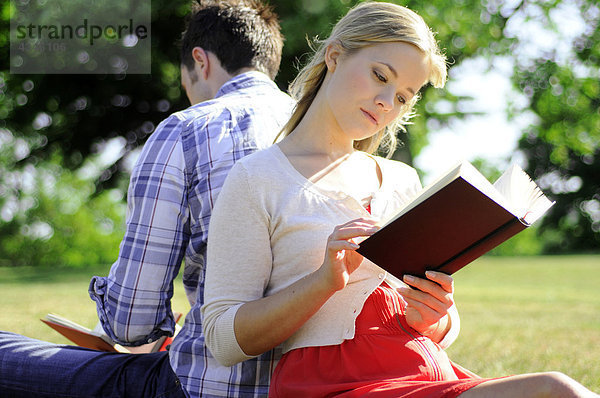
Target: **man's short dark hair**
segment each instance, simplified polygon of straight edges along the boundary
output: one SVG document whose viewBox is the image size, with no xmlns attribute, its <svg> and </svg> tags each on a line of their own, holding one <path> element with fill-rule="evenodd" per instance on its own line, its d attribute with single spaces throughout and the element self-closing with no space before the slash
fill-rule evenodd
<svg viewBox="0 0 600 398">
<path fill-rule="evenodd" d="M 192 12 L 186 30 L 183 34 L 181 45 L 181 62 L 191 71 L 194 67 L 194 60 L 192 56 L 193 47 L 199 47 L 214 54 L 219 60 L 223 68 L 229 73 L 233 75 L 243 68 L 250 67 L 262 72 L 274 79 L 279 69 L 283 44 L 283 40 L 278 19 L 271 6 L 266 5 L 258 0 L 198 0 L 192 7 Z"/>
</svg>

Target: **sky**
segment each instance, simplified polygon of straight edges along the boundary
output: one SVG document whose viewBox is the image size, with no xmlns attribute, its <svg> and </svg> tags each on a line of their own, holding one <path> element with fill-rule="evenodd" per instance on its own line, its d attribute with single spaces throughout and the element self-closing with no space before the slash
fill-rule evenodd
<svg viewBox="0 0 600 398">
<path fill-rule="evenodd" d="M 429 143 L 415 159 L 415 166 L 427 173 L 423 178 L 425 185 L 461 160 L 472 161 L 477 158 L 483 158 L 501 169 L 506 167 L 510 160 L 522 165 L 523 160 L 513 155 L 519 138 L 524 128 L 534 120 L 533 116 L 525 113 L 509 121 L 506 108 L 508 100 L 523 105 L 527 103 L 524 95 L 513 90 L 509 79 L 512 72 L 512 65 L 509 59 L 498 58 L 494 63 L 494 69 L 486 71 L 488 61 L 481 59 L 471 59 L 452 69 L 446 89 L 456 95 L 471 96 L 473 100 L 466 101 L 458 106 L 464 109 L 482 114 L 451 122 L 449 127 L 430 131 L 428 137 Z M 436 110 L 443 112 L 446 104 L 441 102 Z"/>
</svg>

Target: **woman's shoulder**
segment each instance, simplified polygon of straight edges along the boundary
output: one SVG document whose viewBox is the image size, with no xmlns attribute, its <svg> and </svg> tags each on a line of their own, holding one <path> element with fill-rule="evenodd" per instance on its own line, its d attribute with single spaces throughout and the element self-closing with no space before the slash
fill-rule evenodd
<svg viewBox="0 0 600 398">
<path fill-rule="evenodd" d="M 276 176 L 281 168 L 280 160 L 275 150 L 274 145 L 257 151 L 245 156 L 236 162 L 229 173 L 235 175 L 235 178 L 242 178 L 252 180 L 254 184 L 263 181 L 271 181 L 276 180 L 277 176 Z"/>
<path fill-rule="evenodd" d="M 265 201 L 272 202 L 276 202 L 280 194 L 288 189 L 290 185 L 290 179 L 285 170 L 285 165 L 281 160 L 277 152 L 273 153 L 274 151 L 269 147 L 252 153 L 242 158 L 236 162 L 228 173 L 224 184 L 224 188 L 229 194 L 233 194 L 238 196 L 251 197 L 264 205 Z"/>
<path fill-rule="evenodd" d="M 253 172 L 254 170 L 261 171 L 266 168 L 267 169 L 272 168 L 274 163 L 277 159 L 276 155 L 273 150 L 272 146 L 262 149 L 258 150 L 252 153 L 245 156 L 237 161 L 234 166 L 235 167 L 246 169 L 249 172 Z"/>
</svg>

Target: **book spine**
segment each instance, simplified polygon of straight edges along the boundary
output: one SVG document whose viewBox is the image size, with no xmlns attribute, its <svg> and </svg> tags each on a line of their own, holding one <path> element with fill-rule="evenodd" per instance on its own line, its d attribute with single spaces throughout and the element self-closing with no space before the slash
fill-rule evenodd
<svg viewBox="0 0 600 398">
<path fill-rule="evenodd" d="M 448 274 L 452 274 L 479 257 L 491 250 L 529 226 L 523 222 L 518 218 L 515 217 L 459 253 L 436 268 L 437 271 L 443 272 Z"/>
</svg>

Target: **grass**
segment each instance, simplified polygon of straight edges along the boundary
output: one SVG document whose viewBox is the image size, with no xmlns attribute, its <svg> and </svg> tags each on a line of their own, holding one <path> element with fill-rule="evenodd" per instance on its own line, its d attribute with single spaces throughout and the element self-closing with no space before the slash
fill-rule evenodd
<svg viewBox="0 0 600 398">
<path fill-rule="evenodd" d="M 485 377 L 540 371 L 558 370 L 564 372 L 596 392 L 600 391 L 600 256 L 559 256 L 555 257 L 484 257 L 455 274 L 455 298 L 461 318 L 461 333 L 457 340 L 448 350 L 449 356 L 456 362 Z"/>
<path fill-rule="evenodd" d="M 455 274 L 456 300 L 461 317 L 461 332 L 459 338 L 448 350 L 449 355 L 455 362 L 485 377 L 491 377 L 538 371 L 557 370 L 566 373 L 596 392 L 600 392 L 600 290 L 600 256 L 558 256 L 554 257 L 484 257 Z M 48 341 L 59 343 L 66 342 L 60 335 L 37 320 L 50 312 L 65 316 L 85 326 L 93 327 L 97 321 L 94 303 L 88 298 L 87 289 L 91 275 L 105 275 L 108 271 L 107 266 L 82 270 L 64 269 L 0 268 L 0 329 L 11 331 Z M 189 309 L 180 281 L 177 281 L 173 309 L 184 312 Z"/>
<path fill-rule="evenodd" d="M 0 267 L 0 305 L 2 309 L 0 316 L 0 330 L 10 331 L 39 339 L 56 343 L 69 343 L 66 339 L 40 321 L 46 314 L 51 312 L 68 318 L 86 327 L 93 328 L 98 321 L 94 302 L 89 298 L 88 291 L 89 282 L 93 275 L 107 276 L 109 266 L 101 266 L 84 269 L 76 269 L 70 268 L 55 269 L 26 267 L 6 268 Z M 175 287 L 175 294 L 172 300 L 172 308 L 177 312 L 187 313 L 189 306 L 179 277 Z"/>
</svg>

